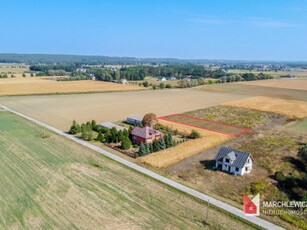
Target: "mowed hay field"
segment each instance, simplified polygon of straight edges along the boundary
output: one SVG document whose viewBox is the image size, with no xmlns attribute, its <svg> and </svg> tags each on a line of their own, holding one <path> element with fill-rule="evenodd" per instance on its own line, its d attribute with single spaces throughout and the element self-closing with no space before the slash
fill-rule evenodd
<svg viewBox="0 0 307 230">
<path fill-rule="evenodd" d="M 287 74 L 293 75 L 297 77 L 307 77 L 307 70 L 305 69 L 297 69 L 299 70 L 291 71 L 276 71 L 278 72 L 272 71 L 256 71 L 236 70 L 229 70 L 230 73 L 252 73 L 256 74 L 263 73 L 271 75 L 274 77 L 279 78 L 277 77 L 282 76 L 289 75 Z"/>
<path fill-rule="evenodd" d="M 301 79 L 279 79 L 261 80 L 255 81 L 237 82 L 233 84 L 253 85 L 258 86 L 262 86 L 278 88 L 292 89 L 301 90 L 307 90 L 307 79 L 305 78 Z"/>
<path fill-rule="evenodd" d="M 0 181 L 1 185 L 0 200 L 1 204 L 0 215 L 0 229 L 136 229 L 202 229 L 208 227 L 207 225 L 203 225 L 205 204 L 146 177 L 103 157 L 88 149 L 8 112 L 0 111 L 0 170 L 1 174 Z M 214 229 L 247 229 L 248 226 L 232 218 L 213 209 L 210 209 L 209 226 Z"/>
<path fill-rule="evenodd" d="M 21 74 L 25 72 L 25 71 L 29 71 L 29 66 L 27 65 L 21 65 L 15 64 L 17 65 L 10 65 L 12 64 L 8 65 L 4 63 L 5 64 L 2 64 L 0 62 L 0 73 L 4 73 L 17 74 Z"/>
<path fill-rule="evenodd" d="M 152 90 L 140 91 L 120 92 L 104 93 L 82 94 L 58 95 L 52 95 L 4 97 L 0 97 L 0 103 L 36 119 L 42 121 L 66 132 L 70 127 L 74 118 L 80 123 L 95 119 L 97 123 L 108 121 L 114 121 L 124 119 L 130 114 L 136 114 L 143 115 L 150 112 L 153 112 L 160 116 L 189 111 L 216 105 L 235 100 L 246 98 L 246 96 L 242 95 L 208 92 L 192 89 L 171 89 L 167 90 Z"/>
<path fill-rule="evenodd" d="M 270 112 L 284 115 L 289 117 L 290 118 L 303 118 L 307 117 L 307 102 L 291 100 L 287 100 L 276 98 L 267 97 L 263 97 L 259 96 L 260 97 L 256 97 L 235 101 L 226 103 L 223 105 L 229 106 L 248 109 L 257 110 L 266 112 Z"/>
<path fill-rule="evenodd" d="M 118 84 L 110 82 L 94 81 L 90 80 L 78 81 L 57 81 L 53 80 L 41 79 L 33 77 L 34 78 L 14 78 L 0 79 L 0 96 L 19 95 L 31 95 L 40 94 L 75 93 L 98 92 L 120 91 L 139 90 L 144 90 L 144 88 L 137 86 Z"/>
<path fill-rule="evenodd" d="M 181 133 L 189 133 L 193 130 L 197 130 L 201 134 L 201 138 L 187 141 L 176 146 L 165 150 L 150 154 L 146 156 L 139 158 L 141 162 L 156 168 L 162 168 L 178 162 L 201 152 L 219 145 L 235 137 L 201 129 L 195 128 L 163 120 L 160 119 L 159 122 L 163 125 L 171 128 L 175 130 L 176 129 Z"/>
</svg>

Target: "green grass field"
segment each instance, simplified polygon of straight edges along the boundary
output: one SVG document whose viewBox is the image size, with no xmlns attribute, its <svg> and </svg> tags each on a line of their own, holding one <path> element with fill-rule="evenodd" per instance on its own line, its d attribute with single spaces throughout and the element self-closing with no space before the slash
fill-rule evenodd
<svg viewBox="0 0 307 230">
<path fill-rule="evenodd" d="M 303 131 L 301 132 L 305 131 L 306 133 L 307 129 L 307 118 L 304 119 L 300 121 L 292 127 L 290 129 L 294 130 L 295 131 Z"/>
<path fill-rule="evenodd" d="M 151 179 L 139 174 L 65 138 L 51 132 L 8 112 L 0 111 L 0 201 L 1 205 L 0 214 L 0 229 L 116 229 L 120 228 L 127 229 L 201 229 L 205 228 L 218 229 L 249 229 L 247 225 L 233 218 L 214 209 L 210 209 L 209 225 L 204 225 L 205 213 L 205 205 L 198 201 Z"/>
</svg>

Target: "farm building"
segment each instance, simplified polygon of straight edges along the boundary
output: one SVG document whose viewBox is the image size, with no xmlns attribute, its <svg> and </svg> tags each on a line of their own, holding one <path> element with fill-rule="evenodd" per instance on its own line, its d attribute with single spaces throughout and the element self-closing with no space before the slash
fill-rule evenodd
<svg viewBox="0 0 307 230">
<path fill-rule="evenodd" d="M 297 78 L 294 76 L 289 74 L 287 75 L 280 75 L 280 78 Z"/>
<path fill-rule="evenodd" d="M 118 130 L 116 131 L 121 131 L 119 130 L 123 131 L 125 128 L 125 127 L 117 125 L 111 122 L 103 122 L 105 123 L 101 123 L 97 125 L 100 126 L 102 128 L 107 128 L 112 129 L 114 127 Z"/>
<path fill-rule="evenodd" d="M 161 133 L 153 128 L 147 127 L 139 128 L 141 127 L 136 127 L 131 131 L 132 141 L 132 142 L 141 145 L 139 144 L 146 143 L 151 143 L 154 141 L 161 139 Z"/>
<path fill-rule="evenodd" d="M 221 147 L 218 153 L 215 158 L 216 164 L 216 168 L 230 173 L 236 175 L 241 175 L 247 174 L 251 172 L 253 162 L 252 161 L 252 156 L 248 153 L 243 152 L 229 148 L 225 147 Z"/>
<path fill-rule="evenodd" d="M 158 78 L 157 82 L 158 81 L 165 81 L 167 80 L 163 77 L 164 78 Z"/>
<path fill-rule="evenodd" d="M 143 116 L 138 115 L 134 114 L 130 114 L 127 118 L 126 121 L 128 124 L 135 125 L 140 125 L 142 124 Z"/>
<path fill-rule="evenodd" d="M 190 81 L 191 79 L 187 77 L 183 78 L 183 80 L 185 80 Z"/>
<path fill-rule="evenodd" d="M 121 79 L 122 84 L 126 85 L 129 84 L 127 80 L 125 79 Z"/>
<path fill-rule="evenodd" d="M 178 79 L 174 76 L 170 76 L 169 78 L 168 76 L 168 80 L 176 80 Z"/>
</svg>

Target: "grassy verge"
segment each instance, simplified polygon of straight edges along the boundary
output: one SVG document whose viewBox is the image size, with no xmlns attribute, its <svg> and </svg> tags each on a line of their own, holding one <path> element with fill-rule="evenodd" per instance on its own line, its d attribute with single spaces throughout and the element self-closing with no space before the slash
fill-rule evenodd
<svg viewBox="0 0 307 230">
<path fill-rule="evenodd" d="M 0 125 L 1 129 L 0 142 L 0 170 L 2 175 L 0 183 L 6 186 L 1 187 L 0 199 L 2 206 L 0 212 L 1 228 L 18 228 L 22 229 L 43 228 L 79 228 L 83 229 L 96 228 L 130 228 L 171 229 L 201 229 L 205 228 L 222 229 L 252 229 L 254 228 L 227 215 L 211 208 L 209 224 L 204 226 L 204 204 L 169 187 L 148 178 L 110 160 L 100 155 L 32 123 L 7 112 L 0 112 Z"/>
</svg>

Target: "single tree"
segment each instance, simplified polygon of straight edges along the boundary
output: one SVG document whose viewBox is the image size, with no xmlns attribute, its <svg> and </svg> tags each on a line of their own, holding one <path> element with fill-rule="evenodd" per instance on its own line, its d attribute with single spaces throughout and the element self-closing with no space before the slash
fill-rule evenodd
<svg viewBox="0 0 307 230">
<path fill-rule="evenodd" d="M 97 124 L 95 120 L 92 120 L 91 125 L 92 130 L 96 130 L 97 128 Z"/>
<path fill-rule="evenodd" d="M 154 143 L 153 141 L 153 148 L 154 152 L 156 152 L 160 151 L 160 146 L 158 142 L 159 141 L 155 141 Z"/>
<path fill-rule="evenodd" d="M 150 143 L 149 145 L 149 149 L 150 153 L 153 153 L 154 152 L 153 143 Z"/>
<path fill-rule="evenodd" d="M 125 136 L 124 136 L 122 141 L 121 144 L 121 148 L 125 150 L 126 150 L 130 149 L 131 145 L 131 141 Z"/>
<path fill-rule="evenodd" d="M 96 139 L 96 140 L 100 142 L 103 140 L 103 135 L 100 131 Z"/>
<path fill-rule="evenodd" d="M 74 120 L 73 119 L 73 123 L 69 131 L 70 134 L 76 134 L 81 132 L 81 128 L 78 123 Z"/>
<path fill-rule="evenodd" d="M 144 156 L 148 154 L 147 151 L 147 149 L 145 145 L 143 144 L 141 144 L 139 151 L 139 155 L 142 156 Z"/>
<path fill-rule="evenodd" d="M 159 145 L 161 150 L 162 150 L 166 149 L 166 145 L 164 140 L 162 137 L 159 141 Z"/>
<path fill-rule="evenodd" d="M 148 126 L 149 127 L 154 127 L 157 123 L 158 122 L 157 117 L 154 113 L 150 113 L 146 114 L 143 118 L 142 123 L 144 127 Z"/>
</svg>

